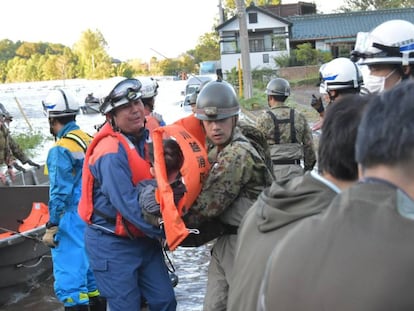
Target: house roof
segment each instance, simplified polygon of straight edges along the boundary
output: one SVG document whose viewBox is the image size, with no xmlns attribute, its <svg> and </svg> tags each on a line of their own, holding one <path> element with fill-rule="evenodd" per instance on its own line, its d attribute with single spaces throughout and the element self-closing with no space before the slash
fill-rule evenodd
<svg viewBox="0 0 414 311">
<path fill-rule="evenodd" d="M 370 31 L 378 25 L 388 20 L 395 19 L 402 19 L 414 23 L 414 8 L 402 8 L 400 9 L 392 9 L 369 11 L 358 11 L 345 13 L 327 14 L 319 14 L 290 16 L 286 18 L 292 23 L 290 40 L 294 41 L 317 40 L 315 39 L 345 38 L 356 37 L 357 32 L 366 32 Z"/>
<path fill-rule="evenodd" d="M 256 11 L 269 16 L 280 21 L 281 22 L 289 26 L 293 25 L 292 24 L 287 18 L 283 18 L 279 16 L 272 13 L 272 12 L 261 7 L 256 6 L 253 4 L 246 8 L 246 13 L 253 12 L 251 11 Z M 239 17 L 236 15 L 216 27 L 216 30 L 219 31 L 227 25 L 231 23 Z"/>
</svg>

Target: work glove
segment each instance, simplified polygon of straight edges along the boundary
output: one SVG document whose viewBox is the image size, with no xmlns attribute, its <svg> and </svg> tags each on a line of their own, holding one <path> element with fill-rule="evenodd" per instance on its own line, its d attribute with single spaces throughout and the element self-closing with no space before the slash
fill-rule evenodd
<svg viewBox="0 0 414 311">
<path fill-rule="evenodd" d="M 325 111 L 324 106 L 322 102 L 322 98 L 320 97 L 316 97 L 313 93 L 312 95 L 311 106 L 319 113 L 321 113 Z"/>
<path fill-rule="evenodd" d="M 155 195 L 155 187 L 151 186 L 145 186 L 142 190 L 139 196 L 138 202 L 139 202 L 144 220 L 148 223 L 154 226 L 159 227 L 162 221 L 160 210 L 160 206 L 156 200 Z"/>
<path fill-rule="evenodd" d="M 55 248 L 57 245 L 57 243 L 55 241 L 55 237 L 58 231 L 58 226 L 54 225 L 51 225 L 48 229 L 48 225 L 45 233 L 42 239 L 42 242 L 47 246 L 51 248 Z"/>
<path fill-rule="evenodd" d="M 29 159 L 29 161 L 28 159 L 25 163 L 29 164 L 29 165 L 37 168 L 38 170 L 40 167 L 40 165 L 36 163 Z"/>
</svg>

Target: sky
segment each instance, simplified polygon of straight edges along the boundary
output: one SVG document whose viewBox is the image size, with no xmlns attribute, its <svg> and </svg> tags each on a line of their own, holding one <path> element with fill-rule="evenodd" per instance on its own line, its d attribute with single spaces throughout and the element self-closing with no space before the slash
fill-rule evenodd
<svg viewBox="0 0 414 311">
<path fill-rule="evenodd" d="M 0 19 L 0 40 L 7 39 L 18 41 L 60 43 L 70 47 L 81 38 L 81 34 L 88 29 L 94 31 L 99 30 L 108 44 L 107 52 L 112 57 L 125 61 L 129 59 L 140 59 L 147 62 L 154 55 L 157 59 L 174 58 L 196 46 L 200 37 L 206 33 L 213 31 L 213 26 L 218 19 L 218 0 L 80 0 L 63 1 L 59 0 L 3 0 L 2 5 L 2 15 Z M 343 4 L 344 0 L 311 0 L 303 2 L 315 2 L 318 10 L 328 14 Z M 295 3 L 300 0 L 282 0 L 282 3 Z"/>
</svg>

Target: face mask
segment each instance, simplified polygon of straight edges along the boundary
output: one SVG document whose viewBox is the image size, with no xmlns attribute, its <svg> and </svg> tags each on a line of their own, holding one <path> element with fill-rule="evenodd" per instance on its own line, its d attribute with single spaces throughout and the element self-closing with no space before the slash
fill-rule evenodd
<svg viewBox="0 0 414 311">
<path fill-rule="evenodd" d="M 370 74 L 365 77 L 364 81 L 364 85 L 367 90 L 372 94 L 380 93 L 384 91 L 385 87 L 385 83 L 388 78 L 397 70 L 395 69 L 385 76 L 375 76 Z"/>
</svg>

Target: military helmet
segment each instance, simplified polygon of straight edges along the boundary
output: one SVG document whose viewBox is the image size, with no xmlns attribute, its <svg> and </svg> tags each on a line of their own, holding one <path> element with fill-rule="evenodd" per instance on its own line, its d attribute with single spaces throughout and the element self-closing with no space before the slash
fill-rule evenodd
<svg viewBox="0 0 414 311">
<path fill-rule="evenodd" d="M 67 90 L 57 89 L 50 92 L 42 103 L 44 111 L 44 113 L 48 118 L 53 117 L 64 117 L 78 114 L 80 109 L 78 101 L 73 94 L 72 94 Z"/>
<path fill-rule="evenodd" d="M 101 99 L 101 104 L 99 108 L 102 114 L 110 113 L 113 109 L 129 103 L 129 102 L 136 101 L 140 99 L 142 95 L 141 90 L 142 85 L 140 81 L 136 79 L 124 79 L 116 84 L 115 86 L 107 96 Z"/>
<path fill-rule="evenodd" d="M 380 64 L 397 64 L 406 65 L 414 63 L 414 24 L 405 20 L 394 19 L 384 22 L 376 27 L 370 33 L 362 32 L 358 32 L 355 46 L 355 50 L 351 52 L 351 60 L 357 61 L 361 64 L 371 65 Z"/>
<path fill-rule="evenodd" d="M 240 111 L 240 107 L 235 90 L 229 83 L 222 81 L 211 81 L 205 85 L 197 96 L 195 116 L 201 120 L 221 120 L 238 115 Z"/>
<path fill-rule="evenodd" d="M 270 81 L 267 85 L 265 93 L 268 95 L 283 96 L 290 96 L 290 85 L 288 81 L 282 78 L 275 78 Z"/>
</svg>

